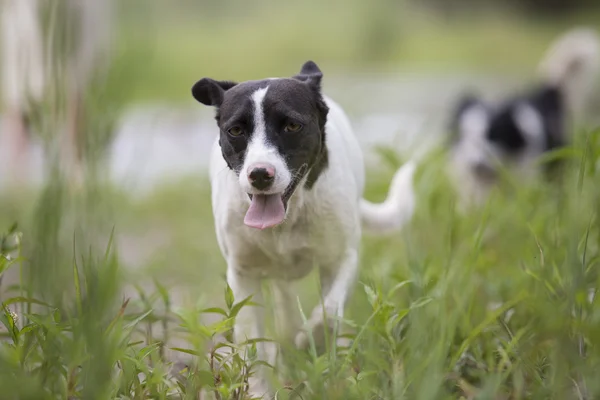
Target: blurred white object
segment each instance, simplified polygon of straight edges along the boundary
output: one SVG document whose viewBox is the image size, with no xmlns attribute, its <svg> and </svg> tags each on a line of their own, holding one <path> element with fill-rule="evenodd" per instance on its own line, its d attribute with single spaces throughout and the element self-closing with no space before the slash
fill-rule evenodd
<svg viewBox="0 0 600 400">
<path fill-rule="evenodd" d="M 577 120 L 581 117 L 590 96 L 594 92 L 600 70 L 600 38 L 595 30 L 590 28 L 580 27 L 569 31 L 558 38 L 550 47 L 538 68 L 538 74 L 545 83 L 561 88 L 566 97 L 567 104 L 573 117 Z"/>
<path fill-rule="evenodd" d="M 110 60 L 111 27 L 111 0 L 60 0 L 51 2 L 36 0 L 3 0 L 1 4 L 2 10 L 2 83 L 5 114 L 3 121 L 3 152 L 7 153 L 2 159 L 1 170 L 11 172 L 13 181 L 22 182 L 28 175 L 32 134 L 29 123 L 32 108 L 38 106 L 50 89 L 62 91 L 67 94 L 65 127 L 60 133 L 61 159 L 69 171 L 79 174 L 82 167 L 82 144 L 81 109 L 84 93 L 94 74 L 105 70 Z M 45 25 L 42 16 L 56 10 L 58 15 L 53 24 Z M 51 87 L 59 82 L 49 78 L 63 75 L 65 87 Z M 55 50 L 62 47 L 71 49 L 65 52 Z M 64 40 L 63 46 L 57 46 L 58 40 Z"/>
<path fill-rule="evenodd" d="M 2 84 L 5 106 L 23 109 L 27 108 L 29 96 L 38 101 L 42 98 L 45 81 L 45 68 L 43 44 L 43 40 L 39 18 L 38 0 L 4 0 L 2 4 L 2 64 L 3 80 Z"/>
</svg>

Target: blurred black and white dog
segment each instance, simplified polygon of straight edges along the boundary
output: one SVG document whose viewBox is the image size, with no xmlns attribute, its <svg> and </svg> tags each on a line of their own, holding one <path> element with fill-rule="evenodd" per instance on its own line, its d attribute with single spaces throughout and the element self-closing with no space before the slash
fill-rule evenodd
<svg viewBox="0 0 600 400">
<path fill-rule="evenodd" d="M 477 204 L 486 199 L 490 190 L 497 182 L 502 169 L 517 173 L 520 179 L 527 179 L 539 175 L 542 168 L 533 165 L 540 155 L 565 145 L 570 142 L 569 124 L 580 117 L 594 85 L 600 65 L 600 41 L 596 33 L 590 29 L 580 28 L 567 32 L 552 45 L 539 66 L 538 75 L 540 79 L 536 87 L 497 104 L 491 104 L 474 95 L 465 96 L 458 102 L 452 117 L 451 129 L 453 134 L 451 142 L 450 170 L 463 204 Z"/>
</svg>

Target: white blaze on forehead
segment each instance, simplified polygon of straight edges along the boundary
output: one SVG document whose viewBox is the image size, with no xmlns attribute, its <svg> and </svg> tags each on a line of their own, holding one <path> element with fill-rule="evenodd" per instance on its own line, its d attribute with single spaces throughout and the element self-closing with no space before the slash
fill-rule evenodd
<svg viewBox="0 0 600 400">
<path fill-rule="evenodd" d="M 253 102 L 254 110 L 254 130 L 252 135 L 250 144 L 249 151 L 252 146 L 252 143 L 258 141 L 262 142 L 266 144 L 266 128 L 264 110 L 264 99 L 268 90 L 268 86 L 254 92 L 251 97 Z"/>
<path fill-rule="evenodd" d="M 486 109 L 480 105 L 470 106 L 467 110 L 466 109 L 460 119 L 460 130 L 463 139 L 472 140 L 483 140 L 489 125 L 489 117 Z"/>
<path fill-rule="evenodd" d="M 545 141 L 544 126 L 542 117 L 538 111 L 532 106 L 525 102 L 518 105 L 514 111 L 512 116 L 515 123 L 524 136 L 526 143 L 525 151 L 521 157 L 522 161 L 527 164 L 535 158 L 544 152 L 546 143 Z"/>
<path fill-rule="evenodd" d="M 513 114 L 514 121 L 518 127 L 523 133 L 528 142 L 537 143 L 543 136 L 543 123 L 540 114 L 530 105 L 526 103 L 521 103 L 515 110 Z"/>
<path fill-rule="evenodd" d="M 460 138 L 456 154 L 464 165 L 469 169 L 477 165 L 493 165 L 496 155 L 493 147 L 487 139 L 486 134 L 489 128 L 490 122 L 490 117 L 488 111 L 484 106 L 478 104 L 470 107 L 464 111 L 459 121 Z"/>
<path fill-rule="evenodd" d="M 254 130 L 250 135 L 250 139 L 247 148 L 243 167 L 239 177 L 240 184 L 243 190 L 252 194 L 261 192 L 254 188 L 250 183 L 248 179 L 249 169 L 253 164 L 260 163 L 264 163 L 272 165 L 275 170 L 275 180 L 273 186 L 267 190 L 267 193 L 283 193 L 289 185 L 291 181 L 291 174 L 282 156 L 274 145 L 268 142 L 266 128 L 266 124 L 264 108 L 264 100 L 269 88 L 269 86 L 256 90 L 251 96 L 253 107 L 253 120 Z"/>
</svg>

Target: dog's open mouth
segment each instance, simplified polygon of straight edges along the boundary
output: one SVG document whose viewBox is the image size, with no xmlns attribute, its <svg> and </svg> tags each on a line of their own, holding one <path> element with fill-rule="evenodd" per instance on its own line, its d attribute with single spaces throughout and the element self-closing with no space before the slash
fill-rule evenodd
<svg viewBox="0 0 600 400">
<path fill-rule="evenodd" d="M 250 195 L 251 200 L 251 204 L 246 214 L 244 221 L 245 225 L 253 228 L 264 229 L 278 225 L 284 221 L 286 212 L 282 194 L 272 194 L 268 195 L 256 194 L 254 195 Z"/>
<path fill-rule="evenodd" d="M 487 183 L 491 183 L 495 182 L 498 177 L 498 173 L 495 168 L 486 164 L 479 163 L 473 167 L 473 171 L 475 175 L 480 180 Z"/>
<path fill-rule="evenodd" d="M 248 194 L 251 202 L 250 206 L 244 218 L 244 224 L 250 227 L 258 229 L 267 229 L 281 224 L 285 220 L 288 201 L 295 191 L 307 168 L 303 166 L 299 171 L 283 193 L 269 194 Z"/>
</svg>

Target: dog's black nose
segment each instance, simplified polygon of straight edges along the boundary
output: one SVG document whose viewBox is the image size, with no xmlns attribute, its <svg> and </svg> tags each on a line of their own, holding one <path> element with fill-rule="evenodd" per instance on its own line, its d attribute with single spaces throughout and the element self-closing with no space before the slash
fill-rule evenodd
<svg viewBox="0 0 600 400">
<path fill-rule="evenodd" d="M 269 188 L 273 184 L 275 176 L 274 168 L 266 165 L 259 165 L 261 166 L 256 166 L 250 170 L 248 177 L 249 181 L 253 187 L 259 190 L 265 190 Z"/>
</svg>

